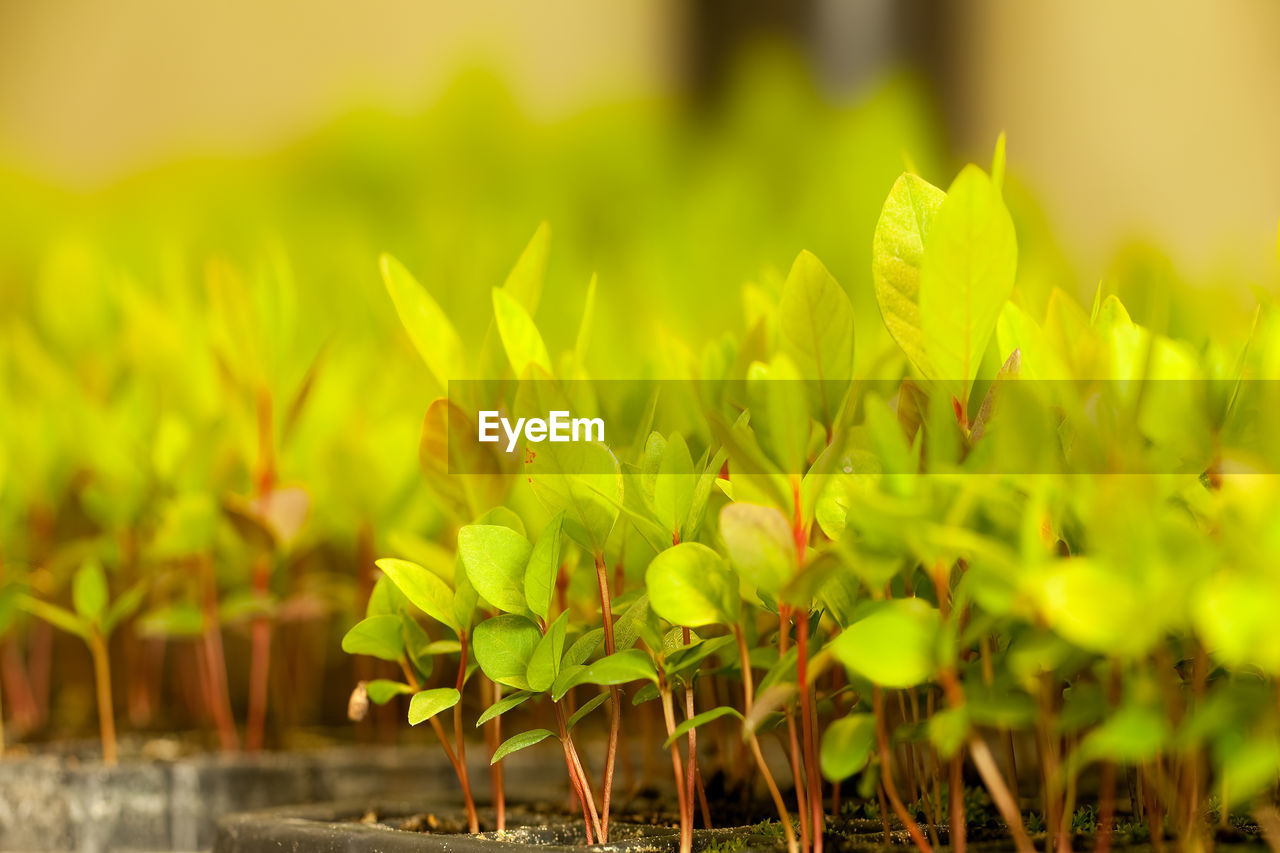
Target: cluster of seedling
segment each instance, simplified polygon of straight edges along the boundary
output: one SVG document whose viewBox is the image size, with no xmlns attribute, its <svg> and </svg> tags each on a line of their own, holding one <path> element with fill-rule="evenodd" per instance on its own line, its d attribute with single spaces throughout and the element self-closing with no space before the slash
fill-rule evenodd
<svg viewBox="0 0 1280 853">
<path fill-rule="evenodd" d="M 489 319 L 462 296 L 499 278 L 551 201 L 558 229 L 575 236 L 558 247 L 556 274 L 600 268 L 631 273 L 600 292 L 592 365 L 605 368 L 632 362 L 619 330 L 643 319 L 678 335 L 694 324 L 656 308 L 668 293 L 713 303 L 737 291 L 739 275 L 779 256 L 792 240 L 767 219 L 743 215 L 737 227 L 737 268 L 725 269 L 726 249 L 691 253 L 684 235 L 722 230 L 722 210 L 764 210 L 738 201 L 750 192 L 737 173 L 774 175 L 768 206 L 791 208 L 791 227 L 808 234 L 832 233 L 860 268 L 867 241 L 848 242 L 820 203 L 836 191 L 868 231 L 883 178 L 896 172 L 904 146 L 927 168 L 934 148 L 911 87 L 891 80 L 855 111 L 812 100 L 805 80 L 754 69 L 714 123 L 694 122 L 650 103 L 563 122 L 528 122 L 495 77 L 466 74 L 428 112 L 411 118 L 361 114 L 274 154 L 217 164 L 175 163 L 75 198 L 12 169 L 0 168 L 0 412 L 0 723 L 0 745 L 75 738 L 93 730 L 96 708 L 109 757 L 113 731 L 180 734 L 192 744 L 232 749 L 287 745 L 298 730 L 330 725 L 348 737 L 337 696 L 350 679 L 373 680 L 387 669 L 369 658 L 345 659 L 338 641 L 371 596 L 379 553 L 407 553 L 454 540 L 456 529 L 507 498 L 505 486 L 443 477 L 435 456 L 424 452 L 425 479 L 414 465 L 429 389 L 370 260 L 386 247 L 450 284 L 450 313 L 464 334 Z M 763 106 L 796 117 L 789 132 L 778 138 L 748 130 Z M 77 576 L 98 577 L 108 589 L 107 609 L 77 607 Z M 435 341 L 440 376 L 457 376 L 463 347 L 458 337 Z M 466 375 L 497 375 L 506 358 L 494 334 Z M 357 732 L 359 737 L 396 737 L 394 714 L 379 709 Z M 516 276 L 541 281 L 545 233 Z M 651 310 L 620 310 L 627 293 L 649 293 Z M 808 137 L 803 158 L 790 154 L 799 121 Z M 445 425 L 449 406 L 431 406 L 430 423 Z"/>
<path fill-rule="evenodd" d="M 891 815 L 921 850 L 966 843 L 967 782 L 979 785 L 1017 849 L 1070 849 L 1074 833 L 1087 830 L 1107 850 L 1120 826 L 1144 825 L 1158 850 L 1170 833 L 1190 847 L 1210 839 L 1210 799 L 1222 824 L 1274 795 L 1280 757 L 1275 696 L 1280 650 L 1266 623 L 1280 596 L 1271 568 L 1280 548 L 1271 520 L 1280 498 L 1258 430 L 1280 413 L 1257 385 L 1280 354 L 1280 317 L 1264 295 L 1246 335 L 1212 338 L 1191 324 L 1138 325 L 1117 296 L 1101 287 L 1089 312 L 1063 291 L 1020 284 L 1015 228 L 1002 197 L 1003 144 L 989 173 L 969 165 L 945 192 L 908 172 L 891 189 L 874 235 L 873 281 L 883 320 L 895 343 L 871 381 L 854 380 L 854 310 L 847 294 L 813 255 L 803 252 L 776 293 L 756 287 L 753 323 L 741 340 L 709 346 L 692 371 L 704 385 L 741 380 L 742 395 L 706 393 L 683 428 L 655 429 L 663 401 L 651 399 L 628 441 L 533 446 L 509 456 L 473 440 L 475 410 L 526 412 L 591 408 L 584 354 L 591 297 L 576 347 L 554 360 L 535 323 L 546 234 L 539 233 L 504 286 L 493 291 L 494 318 L 484 351 L 473 361 L 445 314 L 399 263 L 385 257 L 382 272 L 406 329 L 437 379 L 508 375 L 510 383 L 471 386 L 430 406 L 421 441 L 424 470 L 460 518 L 450 550 L 410 548 L 377 563 L 382 572 L 365 616 L 345 637 L 344 649 L 398 663 L 404 678 L 362 681 L 351 698 L 353 715 L 406 694 L 410 724 L 430 722 L 454 766 L 474 829 L 475 809 L 464 758 L 463 693 L 478 680 L 499 823 L 503 814 L 501 762 L 516 751 L 555 739 L 590 841 L 609 839 L 617 763 L 638 737 L 624 719 L 660 716 L 664 732 L 639 748 L 668 753 L 682 850 L 690 849 L 694 823 L 718 821 L 704 781 L 717 770 L 771 801 L 788 850 L 817 850 L 851 796 L 874 804 L 887 834 Z M 609 717 L 599 761 L 585 761 L 575 726 L 598 709 Z M 508 720 L 540 714 L 555 725 L 511 733 Z M 438 718 L 452 711 L 452 735 Z M 443 668 L 445 686 L 427 686 Z"/>
<path fill-rule="evenodd" d="M 195 744 L 207 730 L 223 750 L 261 750 L 269 739 L 269 696 L 275 695 L 275 730 L 318 719 L 331 701 L 305 673 L 323 666 L 330 637 L 346 624 L 373 584 L 374 531 L 420 511 L 425 502 L 406 487 L 391 496 L 349 474 L 376 471 L 385 483 L 417 484 L 395 439 L 412 434 L 417 417 L 387 414 L 394 392 L 394 371 L 378 367 L 391 380 L 382 388 L 363 377 L 358 366 L 376 363 L 376 351 L 363 351 L 337 366 L 312 339 L 296 331 L 295 285 L 282 262 L 248 277 L 223 261 L 204 269 L 206 305 L 161 304 L 157 295 L 125 288 L 118 304 L 75 307 L 79 292 L 90 302 L 96 292 L 82 281 L 83 258 L 52 261 L 45 296 L 64 305 L 39 329 L 13 325 L 0 358 L 7 418 L 0 430 L 0 710 L 18 736 L 64 735 L 86 705 L 97 710 L 105 761 L 116 762 L 117 697 L 135 731 L 196 729 Z M 64 632 L 88 644 L 88 692 L 77 693 L 80 655 L 59 653 Z M 337 416 L 354 385 L 360 384 L 374 424 Z M 149 343 L 136 349 L 118 344 L 129 339 Z M 315 502 L 329 515 L 316 521 Z"/>
</svg>

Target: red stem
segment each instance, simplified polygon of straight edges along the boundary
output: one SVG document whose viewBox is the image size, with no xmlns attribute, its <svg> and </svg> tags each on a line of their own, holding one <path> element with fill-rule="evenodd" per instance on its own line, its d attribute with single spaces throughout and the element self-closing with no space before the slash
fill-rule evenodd
<svg viewBox="0 0 1280 853">
<path fill-rule="evenodd" d="M 809 850 L 810 826 L 810 812 L 806 795 L 806 787 L 801 770 L 799 757 L 801 752 L 793 714 L 789 704 L 783 709 L 788 731 L 788 756 L 792 774 L 801 834 L 801 848 Z M 785 655 L 789 647 L 789 628 L 791 620 L 791 608 L 785 604 L 780 604 L 779 609 L 780 628 L 779 639 L 779 655 Z"/>
<path fill-rule="evenodd" d="M 610 688 L 611 696 L 611 724 L 604 773 L 604 777 L 600 815 L 600 843 L 607 843 L 611 793 L 620 733 L 620 724 L 621 702 L 620 689 L 615 685 Z M 616 649 L 606 564 L 603 555 L 598 553 L 594 556 L 601 603 L 606 653 L 613 654 Z"/>
<path fill-rule="evenodd" d="M 218 732 L 221 747 L 224 752 L 234 752 L 239 746 L 227 681 L 226 665 L 217 608 L 217 592 L 212 560 L 208 555 L 199 558 L 202 586 L 204 630 L 202 649 L 208 681 L 208 692 L 207 701 Z"/>
<path fill-rule="evenodd" d="M 251 628 L 251 655 L 248 715 L 246 733 L 246 750 L 251 753 L 261 751 L 265 740 L 265 727 L 272 634 L 272 626 L 269 618 L 262 616 L 254 619 Z M 253 589 L 257 597 L 265 604 L 269 592 L 270 556 L 262 555 L 255 564 L 253 578 Z"/>
<path fill-rule="evenodd" d="M 894 811 L 916 845 L 924 853 L 932 853 L 932 848 L 921 832 L 919 826 L 907 811 L 900 798 L 893 780 L 892 763 L 884 717 L 883 692 L 876 685 L 873 689 L 873 707 L 878 751 L 881 763 L 881 777 L 882 787 L 890 802 Z"/>
<path fill-rule="evenodd" d="M 822 853 L 824 824 L 821 790 L 821 781 L 818 774 L 817 752 L 815 737 L 816 722 L 814 705 L 807 677 L 809 614 L 802 610 L 796 615 L 797 643 L 797 679 L 799 683 L 804 757 L 806 772 L 814 853 Z"/>
</svg>

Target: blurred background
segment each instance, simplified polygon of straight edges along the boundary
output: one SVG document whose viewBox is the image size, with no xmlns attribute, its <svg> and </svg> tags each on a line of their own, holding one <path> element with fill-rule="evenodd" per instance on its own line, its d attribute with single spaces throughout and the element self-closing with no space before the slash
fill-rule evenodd
<svg viewBox="0 0 1280 853">
<path fill-rule="evenodd" d="M 423 411 L 440 392 L 402 331 L 378 274 L 379 253 L 398 256 L 477 348 L 491 319 L 489 289 L 500 284 L 542 221 L 552 229 L 546 288 L 535 318 L 554 353 L 573 346 L 593 272 L 600 283 L 586 363 L 594 377 L 676 376 L 772 297 L 799 250 L 813 250 L 850 294 L 855 307 L 858 367 L 867 370 L 893 351 L 870 285 L 871 237 L 886 193 L 907 167 L 945 188 L 964 161 L 989 165 L 998 133 L 1008 132 L 1008 199 L 1019 232 L 1018 302 L 1037 318 L 1055 287 L 1089 304 L 1100 282 L 1123 297 L 1137 321 L 1196 343 L 1219 331 L 1248 328 L 1254 284 L 1274 289 L 1280 189 L 1280 5 L 1269 1 L 976 0 L 963 4 L 910 0 L 647 0 L 433 3 L 408 0 L 175 3 L 168 0 L 0 0 L 0 573 L 19 566 L 42 596 L 65 598 L 70 571 L 89 553 L 104 554 L 115 587 L 154 572 L 145 613 L 170 616 L 199 598 L 187 585 L 192 554 L 216 556 L 218 593 L 232 600 L 251 586 L 237 502 L 267 480 L 306 488 L 308 521 L 273 559 L 277 618 L 294 626 L 273 654 L 328 656 L 365 601 L 371 556 L 397 531 L 444 538 L 453 520 L 421 486 L 417 456 Z M 6 694 L 24 697 L 27 731 L 48 723 L 52 648 L 47 628 L 4 647 Z M 294 720 L 341 716 L 342 701 L 282 685 Z M 141 689 L 128 700 L 134 726 L 151 725 L 157 704 Z M 245 649 L 243 631 L 229 637 L 233 684 Z M 89 707 L 72 695 L 61 706 L 73 729 Z M 181 635 L 181 625 L 156 618 L 148 631 Z M 1187 295 L 1173 314 L 1159 307 L 1174 290 Z"/>
<path fill-rule="evenodd" d="M 1280 201 L 1280 49 L 1280 9 L 1266 0 L 1154 2 L 979 0 L 960 9 L 927 0 L 749 0 L 655 0 L 441 3 L 377 0 L 354 11 L 347 3 L 288 0 L 264 5 L 240 0 L 201 6 L 152 0 L 45 3 L 6 0 L 0 8 L 0 156 L 13 172 L 80 193 L 108 188 L 165 165 L 196 160 L 241 173 L 240 163 L 319 136 L 334 139 L 336 124 L 370 110 L 404 151 L 430 143 L 431 128 L 412 122 L 456 88 L 462 72 L 480 70 L 492 75 L 505 102 L 471 103 L 475 121 L 521 119 L 562 129 L 565 145 L 582 139 L 567 126 L 599 109 L 639 103 L 711 118 L 734 92 L 749 101 L 768 96 L 739 85 L 743 49 L 762 40 L 787 47 L 823 104 L 850 106 L 882 88 L 887 75 L 908 71 L 920 89 L 919 118 L 948 161 L 986 157 L 997 132 L 1009 132 L 1011 165 L 1039 200 L 1084 278 L 1095 279 L 1120 240 L 1147 237 L 1202 273 L 1226 263 L 1258 276 L 1273 257 L 1268 250 Z M 812 159 L 823 142 L 782 127 L 788 116 L 762 109 L 758 131 L 778 134 L 791 157 Z M 919 139 L 897 140 L 905 152 L 928 162 Z M 668 115 L 645 124 L 652 133 L 677 117 Z"/>
</svg>

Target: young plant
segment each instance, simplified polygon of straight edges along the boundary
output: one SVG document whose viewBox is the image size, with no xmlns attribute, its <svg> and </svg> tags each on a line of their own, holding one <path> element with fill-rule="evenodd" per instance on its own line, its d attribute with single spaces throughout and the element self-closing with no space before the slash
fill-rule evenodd
<svg viewBox="0 0 1280 853">
<path fill-rule="evenodd" d="M 377 562 L 385 577 L 378 579 L 367 606 L 365 618 L 350 629 L 343 639 L 343 650 L 350 654 L 367 655 L 399 665 L 404 681 L 378 679 L 357 685 L 350 707 L 351 717 L 362 718 L 369 700 L 381 705 L 400 695 L 411 695 L 408 716 L 410 726 L 429 721 L 461 785 L 470 832 L 479 832 L 478 818 L 467 771 L 465 749 L 459 725 L 451 742 L 438 718 L 439 713 L 458 708 L 469 671 L 467 645 L 477 597 L 460 568 L 455 572 L 452 586 L 429 568 L 400 559 L 382 559 Z M 460 660 L 453 687 L 422 689 L 433 670 L 435 657 L 456 654 Z M 453 632 L 457 639 L 433 641 L 409 610 L 410 604 Z M 460 714 L 455 713 L 455 723 L 460 722 Z"/>
<path fill-rule="evenodd" d="M 553 704 L 559 734 L 545 729 L 526 731 L 508 738 L 494 751 L 490 762 L 495 765 L 512 753 L 552 737 L 559 737 L 571 786 L 581 805 L 589 843 L 608 839 L 603 800 L 599 810 L 571 735 L 577 723 L 607 699 L 603 693 L 568 715 L 561 703 L 567 691 L 578 684 L 616 685 L 618 676 L 631 681 L 636 675 L 609 657 L 583 667 L 605 635 L 603 630 L 585 633 L 566 650 L 570 613 L 565 609 L 553 620 L 549 619 L 559 564 L 564 513 L 555 516 L 532 545 L 518 531 L 500 525 L 470 525 L 459 530 L 459 557 L 478 593 L 502 613 L 480 623 L 475 630 L 475 655 L 480 668 L 494 683 L 517 690 L 512 696 L 496 701 L 477 723 L 498 722 L 502 714 L 536 696 L 546 696 Z"/>
<path fill-rule="evenodd" d="M 741 628 L 737 582 L 720 555 L 705 545 L 686 541 L 657 555 L 646 570 L 646 585 L 653 611 L 679 629 L 682 642 L 669 649 L 666 643 L 657 644 L 658 693 L 661 698 L 681 806 L 682 847 L 686 852 L 691 839 L 692 786 L 698 783 L 696 741 L 692 736 L 697 727 L 729 714 L 744 721 L 752 714 L 752 685 L 751 666 Z M 704 658 L 725 646 L 736 642 L 744 685 L 743 712 L 727 705 L 695 714 L 693 703 L 693 681 Z M 744 727 L 744 738 L 749 742 L 754 759 L 774 802 L 791 852 L 798 850 L 790 817 L 781 794 L 764 759 L 754 728 Z M 672 710 L 672 683 L 685 681 L 686 720 L 677 727 Z M 691 643 L 690 630 L 716 626 L 730 627 L 734 636 Z M 687 769 L 682 781 L 676 738 L 687 732 L 690 736 Z"/>
<path fill-rule="evenodd" d="M 117 761 L 117 744 L 108 642 L 112 632 L 122 621 L 132 615 L 142 603 L 147 587 L 140 582 L 113 599 L 110 595 L 106 574 L 100 562 L 91 558 L 78 568 L 72 579 L 72 609 L 67 609 L 26 593 L 20 593 L 18 605 L 49 624 L 80 637 L 87 645 L 92 658 L 104 764 L 112 767 Z"/>
</svg>

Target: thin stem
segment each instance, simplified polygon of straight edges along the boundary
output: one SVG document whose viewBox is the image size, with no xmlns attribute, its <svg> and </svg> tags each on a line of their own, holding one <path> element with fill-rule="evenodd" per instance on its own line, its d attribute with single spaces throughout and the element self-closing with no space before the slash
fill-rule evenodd
<svg viewBox="0 0 1280 853">
<path fill-rule="evenodd" d="M 93 662 L 104 765 L 113 766 L 117 763 L 117 745 L 111 685 L 111 677 L 109 655 L 104 639 L 95 628 L 89 633 L 88 642 Z"/>
<path fill-rule="evenodd" d="M 265 617 L 258 617 L 252 622 L 249 702 L 246 732 L 246 749 L 250 752 L 260 751 L 264 743 L 271 642 L 271 622 Z M 276 477 L 272 395 L 266 387 L 260 387 L 256 395 L 257 436 L 258 442 L 258 465 L 256 475 L 256 492 L 259 500 L 265 500 L 274 488 Z M 269 591 L 270 569 L 270 556 L 263 554 L 255 563 L 253 574 L 253 589 L 256 596 L 265 601 Z"/>
<path fill-rule="evenodd" d="M 1096 836 L 1095 853 L 1110 853 L 1115 820 L 1116 768 L 1115 762 L 1107 761 L 1102 765 L 1099 820 Z M 1114 709 L 1119 702 L 1122 688 L 1120 662 L 1113 658 L 1109 668 L 1107 690 L 1107 700 L 1109 708 Z"/>
<path fill-rule="evenodd" d="M 571 783 L 582 807 L 588 844 L 595 844 L 594 838 L 598 837 L 600 825 L 588 779 L 579 762 L 567 728 L 563 708 L 558 701 L 553 704 L 566 761 L 566 767 L 569 774 Z"/>
<path fill-rule="evenodd" d="M 885 726 L 883 702 L 883 693 L 879 686 L 874 686 L 873 691 L 873 710 L 878 750 L 881 763 L 881 776 L 882 786 L 897 816 L 918 848 L 925 853 L 932 853 L 932 849 L 915 821 L 907 811 L 899 796 L 894 783 L 891 764 L 892 760 Z"/>
<path fill-rule="evenodd" d="M 697 750 L 696 727 L 691 727 L 687 735 L 687 753 L 688 757 L 686 765 L 685 783 L 687 803 L 686 809 L 691 821 L 694 812 L 696 792 L 697 760 Z M 685 714 L 685 719 L 692 719 L 695 715 L 695 705 L 692 684 L 688 683 L 684 686 Z M 682 637 L 684 645 L 688 646 L 691 641 L 691 633 L 687 627 L 682 629 Z M 694 674 L 690 674 L 690 679 L 694 678 Z"/>
<path fill-rule="evenodd" d="M 967 828 L 963 796 L 962 761 L 961 757 L 958 753 L 949 760 L 949 809 L 950 841 L 951 849 L 957 853 L 964 853 L 967 845 Z"/>
<path fill-rule="evenodd" d="M 748 731 L 747 736 L 755 762 L 765 780 L 778 813 L 786 837 L 789 853 L 799 853 L 794 829 L 783 797 L 765 761 L 755 731 Z M 735 624 L 733 628 L 737 642 L 744 687 L 744 709 L 746 716 L 750 716 L 753 704 L 754 686 L 748 651 L 741 625 Z"/>
<path fill-rule="evenodd" d="M 987 745 L 976 733 L 969 742 L 970 753 L 975 765 L 997 808 L 1013 836 L 1015 844 L 1020 853 L 1034 853 L 1034 848 L 1023 826 L 1021 813 L 1015 798 L 1006 786 L 1000 774 L 998 766 Z"/>
<path fill-rule="evenodd" d="M 253 620 L 251 628 L 251 656 L 249 701 L 246 731 L 246 750 L 252 753 L 262 750 L 265 739 L 265 727 L 272 635 L 272 626 L 268 617 L 260 616 Z M 256 561 L 253 574 L 253 589 L 256 596 L 265 604 L 269 593 L 270 557 L 262 554 Z"/>
<path fill-rule="evenodd" d="M 806 789 L 799 762 L 800 748 L 793 714 L 789 704 L 784 707 L 784 717 L 787 725 L 788 747 L 787 753 L 792 775 L 800 826 L 800 845 L 807 851 L 810 845 L 810 828 L 808 802 L 806 796 Z M 790 607 L 782 603 L 779 608 L 779 655 L 785 655 L 789 647 Z"/>
<path fill-rule="evenodd" d="M 710 807 L 700 767 L 695 766 L 695 785 L 698 803 L 701 813 L 705 829 L 713 829 Z"/>
<path fill-rule="evenodd" d="M 463 787 L 465 795 L 470 804 L 470 814 L 474 815 L 475 809 L 474 803 L 471 799 L 471 791 L 466 760 L 461 700 L 453 708 L 454 733 L 458 760 L 460 781 Z M 465 684 L 465 678 L 468 655 L 468 632 L 464 630 L 459 634 L 460 650 L 460 662 L 455 684 L 455 688 L 461 696 Z M 478 828 L 472 828 L 472 833 L 477 832 Z"/>
<path fill-rule="evenodd" d="M 478 820 L 476 809 L 463 763 L 453 750 L 443 726 L 437 715 L 431 717 L 429 721 L 458 777 L 463 789 L 464 801 L 470 833 L 474 834 L 479 831 Z"/>
<path fill-rule="evenodd" d="M 802 724 L 804 762 L 807 774 L 811 829 L 814 853 L 822 853 L 824 824 L 821 791 L 821 782 L 818 771 L 816 740 L 816 712 L 812 695 L 812 688 L 807 679 L 809 614 L 802 609 L 796 615 L 797 645 L 797 679 L 799 683 Z"/>
<path fill-rule="evenodd" d="M 227 679 L 226 664 L 218 618 L 217 592 L 212 559 L 206 555 L 199 558 L 199 569 L 202 581 L 204 635 L 202 640 L 204 661 L 207 672 L 209 694 L 207 700 L 218 731 L 221 748 L 226 752 L 232 752 L 239 748 L 239 740 L 235 725 Z"/>
<path fill-rule="evenodd" d="M 496 829 L 501 832 L 505 829 L 505 802 L 504 777 L 502 761 L 491 764 L 491 782 L 493 790 Z M 491 744 L 490 756 L 502 742 L 501 727 L 501 714 L 491 720 L 488 726 L 488 732 Z M 496 682 L 491 682 L 493 700 L 495 704 L 502 699 L 502 686 Z"/>
<path fill-rule="evenodd" d="M 464 803 L 468 819 L 469 831 L 473 834 L 479 831 L 477 814 L 465 767 L 453 748 L 437 715 L 428 718 L 433 730 L 436 734 L 461 785 L 464 797 Z M 398 662 L 408 684 L 416 693 L 420 688 L 420 683 L 407 657 L 401 657 Z"/>
<path fill-rule="evenodd" d="M 680 853 L 690 853 L 692 836 L 691 822 L 685 788 L 685 782 L 679 750 L 678 741 L 673 740 L 670 749 L 679 805 L 680 835 Z M 672 697 L 669 687 L 664 682 L 660 687 L 661 699 L 668 739 L 674 734 L 675 727 Z"/>
<path fill-rule="evenodd" d="M 556 704 L 556 710 L 561 728 L 564 733 L 564 739 L 578 777 L 578 783 L 585 795 L 590 817 L 595 827 L 596 838 L 602 838 L 601 832 L 603 827 L 601 819 L 596 810 L 593 791 L 591 791 L 590 780 L 583 767 L 569 731 L 564 721 L 563 710 L 558 702 Z"/>
<path fill-rule="evenodd" d="M 1107 761 L 1103 763 L 1101 771 L 1099 816 L 1094 849 L 1095 853 L 1110 853 L 1115 816 L 1116 768 L 1114 762 Z"/>
<path fill-rule="evenodd" d="M 453 707 L 454 734 L 457 747 L 458 766 L 460 779 L 468 805 L 469 819 L 473 823 L 472 833 L 479 831 L 475 819 L 475 806 L 472 797 L 466 760 L 462 716 L 462 706 L 460 701 Z M 459 636 L 460 648 L 460 660 L 455 688 L 460 695 L 465 685 L 465 677 L 468 654 L 468 634 L 464 629 Z"/>
<path fill-rule="evenodd" d="M 1024 828 L 1021 814 L 1015 795 L 1010 791 L 986 742 L 975 732 L 969 738 L 968 745 L 971 756 L 982 780 L 997 808 L 1014 838 L 1015 844 L 1020 853 L 1034 853 L 1034 848 Z M 954 708 L 961 708 L 966 703 L 963 688 L 952 669 L 941 670 L 940 680 L 950 705 Z M 963 800 L 961 796 L 960 802 L 961 814 L 963 814 Z M 953 784 L 958 777 L 958 773 L 953 776 Z M 953 803 L 957 800 L 953 791 Z"/>
<path fill-rule="evenodd" d="M 605 764 L 603 789 L 602 794 L 600 843 L 606 843 L 608 839 L 608 827 L 612 784 L 620 734 L 621 697 L 619 687 L 615 685 L 610 687 L 611 697 L 611 724 Z M 606 654 L 613 654 L 616 649 L 611 608 L 611 599 L 608 582 L 607 569 L 603 554 L 597 552 L 595 560 L 605 637 Z"/>
<path fill-rule="evenodd" d="M 890 808 L 887 801 L 884 785 L 882 781 L 877 787 L 879 810 L 883 839 L 883 843 L 887 846 L 890 842 L 890 828 L 888 815 Z"/>
</svg>

